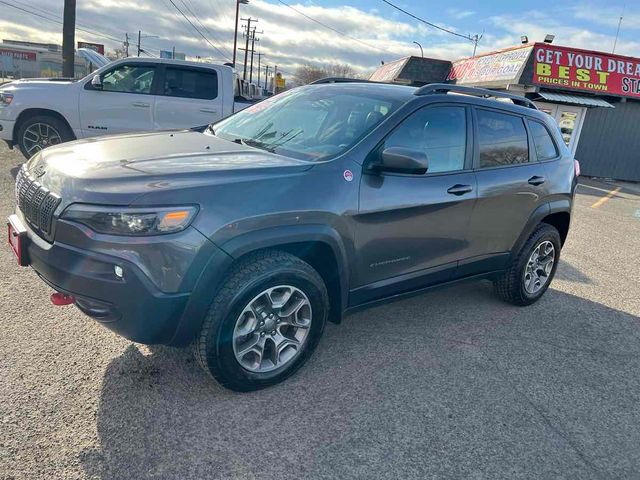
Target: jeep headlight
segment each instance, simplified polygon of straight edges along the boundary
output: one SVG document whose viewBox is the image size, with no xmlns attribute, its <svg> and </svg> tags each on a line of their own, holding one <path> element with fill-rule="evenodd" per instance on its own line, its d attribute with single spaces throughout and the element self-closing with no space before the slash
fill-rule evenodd
<svg viewBox="0 0 640 480">
<path fill-rule="evenodd" d="M 99 233 L 115 235 L 136 236 L 155 235 L 179 232 L 185 229 L 192 221 L 198 210 L 195 206 L 174 207 L 126 208 L 110 207 L 82 204 L 72 204 L 63 212 L 62 219 L 80 223 Z"/>
</svg>

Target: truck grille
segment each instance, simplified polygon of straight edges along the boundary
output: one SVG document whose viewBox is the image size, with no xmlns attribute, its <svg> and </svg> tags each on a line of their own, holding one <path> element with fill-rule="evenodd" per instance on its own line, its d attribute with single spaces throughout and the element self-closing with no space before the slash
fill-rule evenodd
<svg viewBox="0 0 640 480">
<path fill-rule="evenodd" d="M 33 228 L 39 233 L 48 238 L 51 233 L 52 227 L 53 213 L 62 200 L 59 196 L 51 192 L 36 181 L 22 168 L 19 172 L 16 179 L 16 197 L 18 206 L 29 224 Z"/>
</svg>

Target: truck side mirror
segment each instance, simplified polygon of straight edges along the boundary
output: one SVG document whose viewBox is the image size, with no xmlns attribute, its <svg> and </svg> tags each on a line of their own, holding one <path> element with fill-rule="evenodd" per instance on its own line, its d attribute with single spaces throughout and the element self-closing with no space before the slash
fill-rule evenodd
<svg viewBox="0 0 640 480">
<path fill-rule="evenodd" d="M 380 158 L 378 162 L 373 163 L 371 167 L 374 171 L 383 172 L 403 173 L 408 174 L 423 174 L 427 172 L 428 168 L 428 157 L 423 151 L 400 147 L 390 147 L 384 149 L 380 154 Z"/>
<path fill-rule="evenodd" d="M 91 81 L 91 84 L 94 89 L 98 90 L 102 90 L 103 86 L 100 75 L 94 75 Z"/>
</svg>

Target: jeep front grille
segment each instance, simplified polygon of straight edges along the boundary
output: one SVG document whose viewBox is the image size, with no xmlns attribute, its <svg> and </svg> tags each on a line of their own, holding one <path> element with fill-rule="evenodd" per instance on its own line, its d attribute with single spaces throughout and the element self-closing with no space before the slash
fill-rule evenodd
<svg viewBox="0 0 640 480">
<path fill-rule="evenodd" d="M 29 224 L 33 228 L 40 234 L 48 238 L 50 237 L 54 211 L 61 202 L 61 198 L 44 187 L 30 176 L 23 167 L 19 172 L 16 179 L 16 197 L 18 206 Z"/>
</svg>

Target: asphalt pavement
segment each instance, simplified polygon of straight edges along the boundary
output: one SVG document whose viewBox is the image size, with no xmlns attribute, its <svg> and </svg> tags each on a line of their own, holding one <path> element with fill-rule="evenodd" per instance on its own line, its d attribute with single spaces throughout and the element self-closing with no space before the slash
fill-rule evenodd
<svg viewBox="0 0 640 480">
<path fill-rule="evenodd" d="M 577 197 L 573 223 L 555 280 L 546 295 L 534 306 L 519 308 L 500 302 L 487 281 L 467 283 L 364 311 L 347 318 L 341 326 L 329 325 L 319 347 L 309 363 L 283 385 L 245 395 L 223 390 L 201 371 L 188 350 L 136 345 L 106 330 L 73 307 L 55 307 L 47 300 L 51 291 L 31 270 L 18 268 L 6 243 L 0 251 L 0 479 L 334 479 L 395 479 L 640 478 L 640 192 L 632 187 L 585 180 Z M 0 217 L 5 218 L 14 209 L 13 176 L 22 157 L 0 146 Z"/>
</svg>

